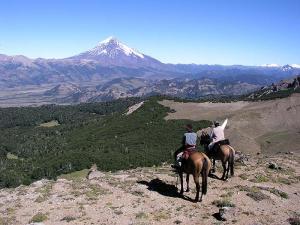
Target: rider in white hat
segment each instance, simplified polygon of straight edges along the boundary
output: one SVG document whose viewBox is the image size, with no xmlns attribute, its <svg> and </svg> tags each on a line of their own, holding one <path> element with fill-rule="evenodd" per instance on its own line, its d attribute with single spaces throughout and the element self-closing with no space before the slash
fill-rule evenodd
<svg viewBox="0 0 300 225">
<path fill-rule="evenodd" d="M 210 136 L 212 140 L 212 142 L 208 145 L 208 149 L 211 150 L 216 142 L 220 141 L 225 139 L 224 132 L 224 130 L 227 124 L 228 120 L 227 118 L 220 127 L 220 123 L 218 121 L 214 121 L 214 125 L 215 127 L 213 128 L 211 133 Z"/>
</svg>

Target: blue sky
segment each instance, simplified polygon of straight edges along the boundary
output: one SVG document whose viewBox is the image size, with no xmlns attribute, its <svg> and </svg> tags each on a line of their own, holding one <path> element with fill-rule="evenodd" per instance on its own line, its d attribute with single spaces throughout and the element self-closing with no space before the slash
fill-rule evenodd
<svg viewBox="0 0 300 225">
<path fill-rule="evenodd" d="M 100 41 L 110 36 L 115 36 L 127 45 L 164 62 L 177 63 L 258 65 L 267 63 L 288 64 L 296 63 L 300 65 L 300 0 L 294 0 L 171 0 L 81 0 L 42 0 L 18 0 L 0 0 L 0 53 L 10 55 L 21 54 L 29 57 L 60 58 L 71 56 L 91 48 Z"/>
</svg>

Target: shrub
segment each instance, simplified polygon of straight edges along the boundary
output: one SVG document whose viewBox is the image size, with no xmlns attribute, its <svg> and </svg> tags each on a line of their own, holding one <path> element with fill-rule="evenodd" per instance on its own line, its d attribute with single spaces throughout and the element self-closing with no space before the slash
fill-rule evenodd
<svg viewBox="0 0 300 225">
<path fill-rule="evenodd" d="M 34 215 L 31 220 L 30 223 L 37 223 L 42 222 L 48 219 L 47 215 L 42 213 L 37 213 L 39 214 Z"/>
<path fill-rule="evenodd" d="M 215 200 L 211 203 L 214 205 L 216 205 L 216 206 L 221 208 L 222 207 L 235 207 L 235 204 L 231 202 L 231 200 L 227 197 L 225 197 L 225 198 L 217 200 Z"/>
</svg>

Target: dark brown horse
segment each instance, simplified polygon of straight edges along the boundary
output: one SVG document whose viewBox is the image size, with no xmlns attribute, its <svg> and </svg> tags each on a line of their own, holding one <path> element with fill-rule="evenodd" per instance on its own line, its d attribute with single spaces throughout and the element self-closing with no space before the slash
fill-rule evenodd
<svg viewBox="0 0 300 225">
<path fill-rule="evenodd" d="M 229 169 L 230 171 L 231 176 L 234 176 L 234 162 L 235 150 L 228 144 L 220 144 L 216 143 L 213 148 L 214 149 L 208 150 L 208 146 L 211 142 L 211 139 L 207 132 L 203 131 L 200 137 L 200 144 L 204 146 L 205 149 L 208 157 L 212 159 L 213 163 L 213 166 L 212 171 L 216 170 L 215 169 L 215 160 L 219 160 L 222 162 L 223 170 L 223 174 L 221 178 L 223 180 L 229 179 L 228 178 Z"/>
<path fill-rule="evenodd" d="M 200 202 L 202 201 L 202 196 L 206 194 L 207 192 L 207 181 L 208 177 L 211 167 L 211 162 L 209 158 L 203 153 L 202 153 L 195 151 L 195 152 L 191 154 L 187 160 L 184 160 L 183 164 L 179 173 L 181 185 L 181 189 L 180 194 L 183 194 L 184 190 L 183 189 L 183 173 L 187 174 L 186 180 L 187 184 L 187 193 L 189 190 L 189 175 L 192 174 L 193 176 L 194 181 L 196 185 L 196 193 L 195 202 L 198 202 L 199 200 L 200 185 L 199 178 L 201 173 L 202 180 L 202 184 Z"/>
</svg>

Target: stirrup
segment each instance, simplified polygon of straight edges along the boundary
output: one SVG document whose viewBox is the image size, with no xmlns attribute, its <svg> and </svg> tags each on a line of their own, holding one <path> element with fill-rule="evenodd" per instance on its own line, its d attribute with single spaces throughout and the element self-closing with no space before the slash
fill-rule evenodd
<svg viewBox="0 0 300 225">
<path fill-rule="evenodd" d="M 173 172 L 178 173 L 180 173 L 182 170 L 181 166 L 177 165 L 174 165 L 174 164 L 170 166 L 173 168 Z"/>
</svg>

